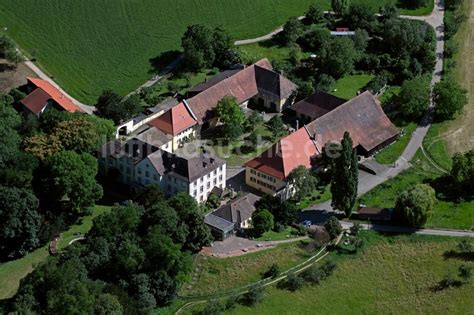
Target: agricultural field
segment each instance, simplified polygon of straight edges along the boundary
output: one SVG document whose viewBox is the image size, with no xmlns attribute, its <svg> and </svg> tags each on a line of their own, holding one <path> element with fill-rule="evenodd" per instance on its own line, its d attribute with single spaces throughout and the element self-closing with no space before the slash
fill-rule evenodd
<svg viewBox="0 0 474 315">
<path fill-rule="evenodd" d="M 474 289 L 474 281 L 469 283 L 439 291 L 434 289 L 440 280 L 449 273 L 456 277 L 458 267 L 462 264 L 474 265 L 473 261 L 447 257 L 445 253 L 456 249 L 457 239 L 421 236 L 381 236 L 371 232 L 364 232 L 365 249 L 356 254 L 341 255 L 333 253 L 324 260 L 331 258 L 338 264 L 334 274 L 317 286 L 305 285 L 300 291 L 292 292 L 271 286 L 267 289 L 263 301 L 252 308 L 240 306 L 224 314 L 314 314 L 315 312 L 325 314 L 411 314 L 415 313 L 438 314 L 469 314 L 474 307 L 472 296 Z"/>
<path fill-rule="evenodd" d="M 224 28 L 236 39 L 253 38 L 272 31 L 289 17 L 303 14 L 313 0 L 284 1 L 280 0 L 177 0 L 134 0 L 106 0 L 102 1 L 88 0 L 79 1 L 71 0 L 49 0 L 45 1 L 27 0 L 5 0 L 0 2 L 0 14 L 1 28 L 18 44 L 25 54 L 36 61 L 38 65 L 69 93 L 85 103 L 93 103 L 104 88 L 111 88 L 124 95 L 133 90 L 150 78 L 157 71 L 153 66 L 160 62 L 164 52 L 180 49 L 180 39 L 187 25 L 201 23 Z M 359 0 L 377 9 L 384 4 L 396 0 Z M 321 6 L 328 10 L 330 1 L 320 0 Z M 402 10 L 402 13 L 421 13 Z"/>
</svg>

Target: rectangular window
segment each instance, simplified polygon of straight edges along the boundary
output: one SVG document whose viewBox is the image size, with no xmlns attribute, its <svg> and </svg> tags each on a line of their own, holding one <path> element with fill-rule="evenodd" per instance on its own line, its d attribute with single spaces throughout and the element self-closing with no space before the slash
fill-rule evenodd
<svg viewBox="0 0 474 315">
<path fill-rule="evenodd" d="M 138 173 L 138 174 L 142 174 L 142 169 L 140 167 L 137 169 Z"/>
<path fill-rule="evenodd" d="M 146 171 L 145 173 L 146 177 L 149 177 L 149 171 Z"/>
<path fill-rule="evenodd" d="M 210 186 L 210 182 L 207 183 L 207 187 L 209 190 Z"/>
<path fill-rule="evenodd" d="M 203 187 L 202 185 L 200 188 L 200 192 L 202 193 L 204 188 Z"/>
<path fill-rule="evenodd" d="M 217 180 L 215 177 L 213 182 L 214 186 L 217 184 Z"/>
</svg>

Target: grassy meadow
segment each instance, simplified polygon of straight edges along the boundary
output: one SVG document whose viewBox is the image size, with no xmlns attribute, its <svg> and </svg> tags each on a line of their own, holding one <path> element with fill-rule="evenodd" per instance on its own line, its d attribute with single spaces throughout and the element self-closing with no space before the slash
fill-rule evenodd
<svg viewBox="0 0 474 315">
<path fill-rule="evenodd" d="M 273 263 L 277 264 L 281 272 L 286 270 L 304 261 L 316 253 L 307 250 L 302 247 L 303 242 L 298 241 L 288 244 L 282 244 L 272 248 L 236 257 L 220 258 L 199 255 L 195 256 L 193 277 L 195 282 L 184 284 L 179 295 L 199 295 L 217 293 L 227 290 L 244 286 L 259 281 L 262 275 Z"/>
<path fill-rule="evenodd" d="M 474 289 L 474 282 L 438 291 L 433 289 L 443 277 L 450 272 L 456 278 L 458 268 L 461 264 L 474 265 L 472 261 L 453 258 L 445 258 L 444 253 L 455 249 L 458 239 L 411 235 L 405 236 L 381 236 L 373 232 L 362 232 L 366 247 L 357 254 L 338 254 L 334 252 L 324 260 L 331 259 L 338 264 L 334 274 L 317 286 L 306 285 L 300 290 L 292 292 L 271 286 L 267 288 L 263 301 L 251 308 L 240 305 L 224 314 L 395 314 L 469 314 L 474 307 L 472 296 Z M 194 307 L 201 310 L 203 305 Z M 184 314 L 191 314 L 188 309 Z"/>
<path fill-rule="evenodd" d="M 150 78 L 153 71 L 151 60 L 156 60 L 163 52 L 180 49 L 180 39 L 187 25 L 201 23 L 221 27 L 229 31 L 234 39 L 242 39 L 260 36 L 273 30 L 291 16 L 302 15 L 314 0 L 203 0 L 133 0 L 84 0 L 80 1 L 70 0 L 2 0 L 0 4 L 0 28 L 14 39 L 21 49 L 71 95 L 86 103 L 93 103 L 104 88 L 111 88 L 124 95 L 133 90 Z M 377 9 L 384 4 L 395 0 L 359 0 Z M 329 0 L 318 0 L 322 7 L 327 10 L 331 4 Z M 411 13 L 404 9 L 401 13 Z"/>
</svg>

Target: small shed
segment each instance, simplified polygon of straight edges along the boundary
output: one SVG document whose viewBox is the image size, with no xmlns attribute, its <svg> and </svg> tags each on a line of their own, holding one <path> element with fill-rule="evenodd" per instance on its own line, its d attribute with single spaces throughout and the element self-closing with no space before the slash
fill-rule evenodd
<svg viewBox="0 0 474 315">
<path fill-rule="evenodd" d="M 226 220 L 211 213 L 206 216 L 204 220 L 205 224 L 207 224 L 211 230 L 212 235 L 213 235 L 216 240 L 224 240 L 230 236 L 234 235 L 234 225 L 233 223 Z"/>
<path fill-rule="evenodd" d="M 362 220 L 379 221 L 389 221 L 392 219 L 392 215 L 393 209 L 383 208 L 361 207 L 358 211 L 358 219 Z"/>
</svg>

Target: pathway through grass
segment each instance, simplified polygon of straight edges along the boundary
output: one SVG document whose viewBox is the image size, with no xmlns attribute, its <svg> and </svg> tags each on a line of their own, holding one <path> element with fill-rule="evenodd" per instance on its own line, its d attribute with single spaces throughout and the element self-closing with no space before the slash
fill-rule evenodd
<svg viewBox="0 0 474 315">
<path fill-rule="evenodd" d="M 28 273 L 32 272 L 36 265 L 41 264 L 48 256 L 48 245 L 40 248 L 20 259 L 0 264 L 0 300 L 12 297 L 16 292 L 19 286 L 21 279 L 25 277 Z M 75 238 L 76 233 L 86 234 L 92 226 L 92 220 L 100 214 L 110 210 L 110 207 L 106 206 L 95 206 L 92 214 L 83 218 L 79 224 L 71 226 L 70 229 L 62 234 L 61 239 L 58 244 L 58 248 L 62 249 L 67 246 L 70 241 Z"/>
</svg>

